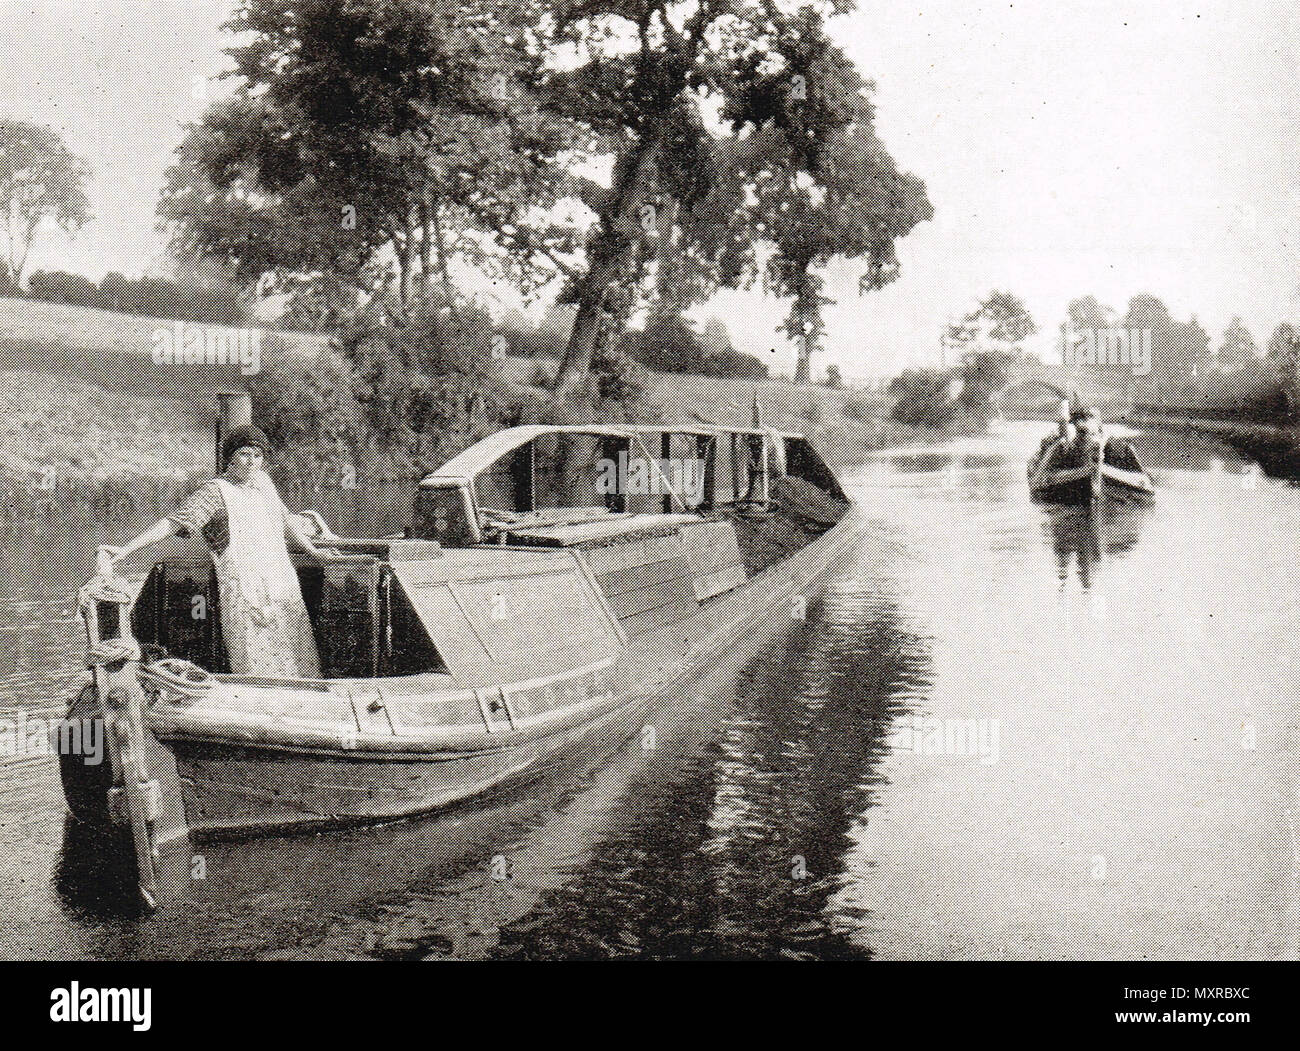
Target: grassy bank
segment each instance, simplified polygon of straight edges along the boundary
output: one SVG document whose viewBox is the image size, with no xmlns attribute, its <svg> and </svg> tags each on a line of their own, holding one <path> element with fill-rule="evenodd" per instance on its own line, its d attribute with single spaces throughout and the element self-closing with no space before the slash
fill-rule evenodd
<svg viewBox="0 0 1300 1051">
<path fill-rule="evenodd" d="M 0 481 L 9 511 L 27 504 L 45 504 L 71 492 L 109 505 L 124 495 L 142 505 L 163 502 L 212 470 L 212 424 L 216 409 L 215 390 L 246 383 L 235 367 L 155 364 L 150 355 L 154 330 L 172 323 L 106 311 L 0 298 Z M 933 440 L 935 432 L 890 421 L 888 400 L 877 393 L 745 379 L 650 373 L 636 417 L 648 421 L 749 426 L 756 397 L 764 425 L 809 434 L 831 461 L 841 465 L 858 461 L 873 450 L 919 440 Z M 267 342 L 267 354 L 308 355 L 319 352 L 324 342 L 317 336 L 277 336 Z M 508 359 L 504 370 L 510 379 L 523 383 L 537 366 L 531 359 Z"/>
<path fill-rule="evenodd" d="M 1212 437 L 1222 441 L 1243 455 L 1252 459 L 1270 476 L 1300 481 L 1300 428 L 1294 426 L 1190 416 L 1177 413 L 1138 409 L 1127 415 L 1125 421 L 1137 426 L 1162 428 Z"/>
</svg>

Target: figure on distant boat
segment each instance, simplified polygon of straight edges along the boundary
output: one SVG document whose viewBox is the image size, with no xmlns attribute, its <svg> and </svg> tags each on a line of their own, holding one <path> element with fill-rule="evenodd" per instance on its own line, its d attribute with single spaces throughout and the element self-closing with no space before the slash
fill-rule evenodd
<svg viewBox="0 0 1300 1051">
<path fill-rule="evenodd" d="M 223 475 L 204 484 L 183 505 L 120 548 L 99 548 L 99 573 L 108 576 L 123 559 L 170 536 L 201 534 L 210 547 L 218 581 L 222 635 L 234 674 L 296 678 L 319 678 L 321 674 L 318 652 L 296 572 L 286 545 L 286 535 L 322 563 L 338 556 L 316 546 L 285 507 L 271 478 L 262 470 L 271 450 L 265 434 L 255 426 L 241 426 L 231 431 L 222 445 Z"/>
<path fill-rule="evenodd" d="M 1106 435 L 1099 409 L 1062 401 L 1057 432 L 1044 438 L 1039 451 L 1040 459 L 1055 444 L 1060 443 L 1055 466 L 1062 469 L 1085 466 L 1095 461 L 1100 450 L 1106 464 L 1128 471 L 1143 471 L 1131 442 Z"/>
</svg>

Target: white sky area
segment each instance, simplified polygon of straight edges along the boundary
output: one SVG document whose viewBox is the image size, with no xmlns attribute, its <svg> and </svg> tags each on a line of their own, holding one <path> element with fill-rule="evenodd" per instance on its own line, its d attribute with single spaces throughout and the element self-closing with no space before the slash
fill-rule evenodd
<svg viewBox="0 0 1300 1051">
<path fill-rule="evenodd" d="M 1043 332 L 1030 346 L 1048 359 L 1069 298 L 1090 293 L 1121 311 L 1136 292 L 1158 294 L 1181 320 L 1195 313 L 1217 344 L 1232 315 L 1242 315 L 1262 351 L 1276 322 L 1300 316 L 1296 246 L 1300 237 L 1300 173 L 1296 161 L 1300 108 L 1300 10 L 1284 0 L 1142 0 L 1023 0 L 1013 3 L 863 1 L 855 14 L 836 23 L 835 35 L 876 87 L 878 133 L 901 165 L 926 180 L 937 216 L 900 243 L 901 278 L 882 292 L 857 295 L 858 266 L 848 261 L 831 268 L 827 347 L 813 370 L 835 362 L 850 379 L 892 375 L 908 365 L 937 363 L 941 328 L 996 287 L 1024 298 Z M 197 119 L 206 104 L 192 80 L 227 68 L 221 25 L 233 0 L 0 0 L 0 114 L 50 125 L 92 166 L 94 220 L 74 239 L 46 234 L 33 250 L 29 269 L 65 268 L 97 279 L 110 269 L 134 275 L 159 266 L 164 240 L 154 227 L 154 207 L 184 121 Z M 767 357 L 774 371 L 792 371 L 794 348 L 774 331 L 789 305 L 754 292 L 720 294 L 697 314 L 722 317 L 740 347 Z"/>
</svg>

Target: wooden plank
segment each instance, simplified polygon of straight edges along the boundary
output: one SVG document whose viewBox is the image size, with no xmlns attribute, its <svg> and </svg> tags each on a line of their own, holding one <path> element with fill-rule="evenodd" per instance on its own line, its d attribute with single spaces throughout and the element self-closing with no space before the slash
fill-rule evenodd
<svg viewBox="0 0 1300 1051">
<path fill-rule="evenodd" d="M 359 685 L 350 689 L 350 696 L 359 732 L 381 734 L 392 734 L 394 729 L 387 713 L 386 699 L 383 694 L 377 687 Z"/>
<path fill-rule="evenodd" d="M 448 669 L 454 673 L 456 669 L 490 660 L 492 656 L 468 620 L 446 582 L 436 580 L 416 582 L 403 578 L 401 582 L 420 619 Z"/>
<path fill-rule="evenodd" d="M 748 574 L 743 563 L 716 569 L 709 573 L 698 575 L 693 580 L 696 598 L 702 602 L 715 596 L 734 589 L 747 582 Z"/>
<path fill-rule="evenodd" d="M 635 566 L 670 560 L 682 556 L 683 550 L 680 536 L 674 535 L 641 538 L 583 550 L 582 555 L 592 572 L 598 576 Z"/>
<path fill-rule="evenodd" d="M 474 579 L 489 575 L 515 575 L 569 569 L 573 567 L 575 554 L 561 550 L 544 550 L 492 545 L 463 548 L 443 548 L 440 557 L 427 560 L 411 560 L 412 572 L 424 580 L 455 580 Z"/>
<path fill-rule="evenodd" d="M 687 572 L 679 576 L 651 585 L 630 590 L 609 598 L 610 605 L 617 617 L 622 620 L 647 610 L 669 605 L 674 606 L 684 614 L 692 611 L 699 606 L 694 592 L 691 573 Z"/>
<path fill-rule="evenodd" d="M 644 633 L 671 623 L 677 622 L 689 617 L 690 613 L 672 604 L 646 610 L 628 617 L 620 621 L 624 629 L 630 637 L 635 638 Z"/>
<path fill-rule="evenodd" d="M 643 514 L 621 519 L 563 526 L 517 529 L 510 529 L 510 536 L 522 539 L 553 543 L 569 546 L 607 539 L 644 530 L 663 528 L 700 520 L 697 515 L 683 514 Z"/>
<path fill-rule="evenodd" d="M 671 559 L 609 572 L 598 576 L 597 579 L 606 595 L 613 596 L 637 588 L 656 584 L 690 571 L 682 559 Z"/>
<path fill-rule="evenodd" d="M 743 561 L 734 527 L 730 521 L 716 521 L 685 527 L 682 531 L 683 546 L 694 570 L 698 573 L 704 574 L 725 566 L 737 564 Z"/>
<path fill-rule="evenodd" d="M 510 530 L 536 529 L 630 517 L 613 511 L 603 506 L 549 508 L 532 512 L 484 512 L 502 528 Z"/>
<path fill-rule="evenodd" d="M 221 679 L 222 687 L 212 691 L 210 696 L 196 701 L 187 699 L 177 704 L 176 711 L 189 715 L 206 715 L 211 718 L 226 716 L 238 718 L 241 725 L 290 725 L 335 730 L 349 727 L 356 728 L 356 717 L 349 700 L 332 690 L 299 689 L 288 685 L 256 685 Z"/>
<path fill-rule="evenodd" d="M 589 665 L 622 652 L 623 639 L 614 616 L 572 552 L 557 552 L 558 558 L 547 558 L 543 571 L 526 573 L 510 559 L 501 560 L 497 571 L 466 578 L 463 565 L 449 581 L 438 563 L 397 563 L 391 568 L 454 679 L 462 685 L 517 681 L 569 667 Z"/>
<path fill-rule="evenodd" d="M 435 541 L 415 539 L 394 540 L 390 543 L 387 557 L 387 561 L 418 561 L 441 557 L 443 553 L 441 546 Z"/>
</svg>

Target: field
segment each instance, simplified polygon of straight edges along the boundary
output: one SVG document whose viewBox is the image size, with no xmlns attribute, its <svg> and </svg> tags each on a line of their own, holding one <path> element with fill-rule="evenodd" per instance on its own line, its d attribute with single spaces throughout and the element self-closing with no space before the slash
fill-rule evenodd
<svg viewBox="0 0 1300 1051">
<path fill-rule="evenodd" d="M 238 367 L 154 363 L 151 354 L 155 331 L 173 322 L 63 305 L 0 297 L 0 474 L 12 499 L 21 493 L 39 497 L 61 487 L 87 491 L 111 482 L 131 486 L 167 482 L 169 488 L 212 470 L 212 430 L 217 390 L 244 385 Z M 759 381 L 652 373 L 642 412 L 647 420 L 749 425 L 756 395 L 765 425 L 812 435 L 829 458 L 846 463 L 872 449 L 906 440 L 916 432 L 884 420 L 888 406 L 875 393 Z M 275 333 L 265 344 L 264 354 L 310 354 L 319 352 L 324 340 L 311 335 Z M 534 363 L 520 359 L 507 362 L 507 373 L 517 380 L 529 374 Z"/>
</svg>

